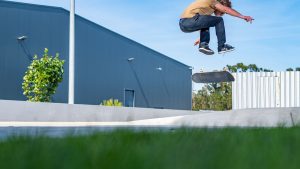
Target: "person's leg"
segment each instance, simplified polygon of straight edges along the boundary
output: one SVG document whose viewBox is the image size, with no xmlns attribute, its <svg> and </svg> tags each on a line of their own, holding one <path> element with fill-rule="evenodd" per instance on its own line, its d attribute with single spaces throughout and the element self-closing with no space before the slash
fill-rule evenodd
<svg viewBox="0 0 300 169">
<path fill-rule="evenodd" d="M 217 38 L 218 38 L 218 48 L 224 46 L 224 45 L 226 42 L 226 35 L 224 21 L 222 17 L 218 17 L 216 18 L 220 18 L 219 22 L 217 22 L 216 26 L 215 26 Z"/>
<path fill-rule="evenodd" d="M 209 28 L 204 28 L 200 30 L 200 43 L 206 42 L 205 43 L 209 44 L 210 40 L 210 33 Z"/>
<path fill-rule="evenodd" d="M 211 27 L 215 26 L 216 30 L 216 34 L 218 39 L 218 51 L 220 54 L 223 53 L 229 52 L 234 50 L 234 47 L 231 46 L 227 44 L 225 44 L 226 42 L 226 35 L 224 21 L 222 17 L 210 16 L 200 15 L 196 22 L 197 24 L 193 26 L 200 27 Z"/>
<path fill-rule="evenodd" d="M 195 23 L 194 27 L 202 29 L 204 28 L 215 27 L 216 31 L 216 33 L 218 40 L 218 47 L 222 47 L 226 42 L 226 35 L 224 21 L 222 17 L 211 16 L 205 15 L 199 15 L 199 17 Z"/>
<path fill-rule="evenodd" d="M 180 27 L 183 32 L 190 32 L 199 31 L 203 29 L 206 29 L 211 27 L 215 27 L 216 29 L 216 33 L 218 40 L 218 46 L 222 46 L 225 44 L 226 40 L 226 35 L 225 30 L 224 21 L 222 17 L 219 17 L 207 15 L 195 15 L 193 18 L 183 19 L 180 21 Z"/>
<path fill-rule="evenodd" d="M 215 26 L 216 30 L 216 34 L 218 38 L 218 53 L 221 54 L 235 50 L 233 49 L 235 48 L 227 44 L 225 44 L 226 42 L 225 30 L 224 21 L 222 17 L 222 20 Z"/>
<path fill-rule="evenodd" d="M 193 24 L 194 26 L 194 22 L 193 18 L 183 18 L 185 19 L 180 19 L 179 24 L 181 31 L 186 33 L 190 33 L 196 31 L 195 29 L 194 31 Z"/>
<path fill-rule="evenodd" d="M 181 30 L 186 33 L 198 31 L 200 31 L 200 36 L 199 51 L 205 54 L 210 55 L 214 54 L 214 51 L 209 48 L 210 34 L 209 29 L 208 27 L 199 29 L 194 27 L 194 26 L 198 19 L 198 15 L 197 15 L 192 18 L 190 18 L 180 19 L 179 24 Z"/>
<path fill-rule="evenodd" d="M 218 49 L 219 53 L 223 53 L 225 52 L 232 51 L 234 48 L 229 45 L 225 45 L 226 41 L 226 35 L 224 21 L 222 17 L 211 16 L 207 15 L 196 15 L 192 18 L 180 20 L 180 26 L 183 32 L 190 32 L 199 31 L 203 29 L 206 29 L 211 27 L 215 27 L 216 29 L 216 33 L 218 40 Z"/>
<path fill-rule="evenodd" d="M 200 30 L 200 36 L 199 51 L 205 54 L 209 55 L 213 55 L 214 53 L 214 51 L 209 48 L 210 36 L 209 28 L 204 28 Z"/>
</svg>

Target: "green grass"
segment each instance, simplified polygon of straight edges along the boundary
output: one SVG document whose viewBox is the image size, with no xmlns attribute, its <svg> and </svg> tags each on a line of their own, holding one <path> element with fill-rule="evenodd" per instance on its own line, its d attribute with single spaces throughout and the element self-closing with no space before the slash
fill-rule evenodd
<svg viewBox="0 0 300 169">
<path fill-rule="evenodd" d="M 300 128 L 251 129 L 239 129 L 229 128 L 227 129 L 182 129 L 168 132 L 150 131 L 146 132 L 120 131 L 102 133 L 98 133 L 88 136 L 70 136 L 63 138 L 54 138 L 40 137 L 36 138 L 22 137 L 10 138 L 4 141 L 0 141 L 0 169 L 89 169 L 185 169 L 292 169 L 299 169 L 300 165 Z"/>
</svg>

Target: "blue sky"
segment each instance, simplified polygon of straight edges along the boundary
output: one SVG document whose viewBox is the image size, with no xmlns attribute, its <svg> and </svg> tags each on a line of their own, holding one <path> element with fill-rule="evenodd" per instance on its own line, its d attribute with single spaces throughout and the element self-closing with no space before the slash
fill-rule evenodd
<svg viewBox="0 0 300 169">
<path fill-rule="evenodd" d="M 300 12 L 300 0 L 232 0 L 234 8 L 243 14 L 252 16 L 256 19 L 253 24 L 249 24 L 239 19 L 228 16 L 224 17 L 226 26 L 227 38 L 227 43 L 236 47 L 236 51 L 225 55 L 221 55 L 207 56 L 199 53 L 196 47 L 193 46 L 193 42 L 199 37 L 198 33 L 191 33 L 187 34 L 180 31 L 178 25 L 178 19 L 183 10 L 192 0 L 89 0 L 76 0 L 76 13 L 86 18 L 118 33 L 160 52 L 168 56 L 193 67 L 195 71 L 202 69 L 207 71 L 214 70 L 219 70 L 228 64 L 234 64 L 241 62 L 248 64 L 253 63 L 259 66 L 277 71 L 281 71 L 291 67 L 300 67 L 300 24 L 299 20 Z M 14 1 L 63 7 L 69 9 L 69 0 L 16 0 Z M 216 45 L 217 43 L 214 28 L 211 31 L 211 46 L 216 52 Z"/>
</svg>

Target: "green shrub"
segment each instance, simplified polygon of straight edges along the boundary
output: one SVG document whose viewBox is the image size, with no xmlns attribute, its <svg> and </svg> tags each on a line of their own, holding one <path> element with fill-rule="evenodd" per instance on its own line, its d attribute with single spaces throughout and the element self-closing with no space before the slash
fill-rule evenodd
<svg viewBox="0 0 300 169">
<path fill-rule="evenodd" d="M 35 55 L 33 60 L 31 64 L 25 74 L 24 79 L 23 77 L 24 82 L 22 83 L 23 93 L 28 99 L 28 101 L 37 102 L 51 102 L 51 96 L 55 93 L 59 83 L 62 82 L 63 78 L 64 71 L 63 66 L 65 62 L 64 60 L 60 60 L 59 57 L 59 53 L 58 55 L 57 53 L 55 57 L 48 55 L 48 50 L 47 47 L 44 51 L 44 54 L 42 58 L 38 59 L 38 55 Z"/>
<path fill-rule="evenodd" d="M 110 100 L 105 100 L 99 105 L 106 106 L 111 106 L 122 107 L 123 105 L 123 103 L 122 102 L 118 102 L 120 101 L 116 99 L 108 99 Z"/>
</svg>

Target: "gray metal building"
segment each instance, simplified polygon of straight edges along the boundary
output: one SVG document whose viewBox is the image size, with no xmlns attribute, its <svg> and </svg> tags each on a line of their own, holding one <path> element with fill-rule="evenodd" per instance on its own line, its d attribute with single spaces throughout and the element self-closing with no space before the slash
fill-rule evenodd
<svg viewBox="0 0 300 169">
<path fill-rule="evenodd" d="M 111 98 L 119 99 L 127 106 L 154 108 L 191 110 L 192 95 L 192 86 L 191 77 L 192 71 L 190 67 L 168 57 L 92 22 L 79 16 L 76 16 L 76 40 L 75 91 L 75 103 L 80 104 L 98 104 L 102 101 Z M 11 100 L 26 100 L 22 93 L 21 85 L 23 81 L 22 79 L 26 70 L 31 61 L 34 54 L 42 55 L 44 48 L 48 48 L 51 54 L 59 53 L 61 58 L 66 60 L 65 68 L 64 81 L 60 85 L 53 101 L 59 103 L 67 103 L 68 96 L 68 72 L 69 12 L 62 8 L 36 5 L 4 1 L 0 1 L 0 19 L 1 23 L 0 34 L 0 99 Z M 17 37 L 27 36 L 26 40 L 17 40 Z"/>
</svg>

